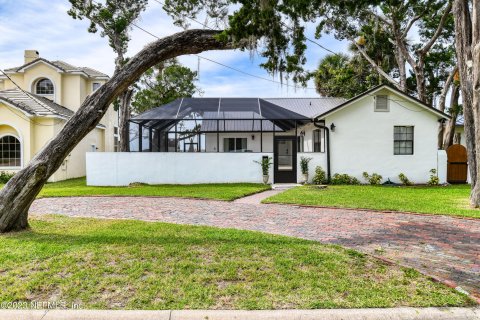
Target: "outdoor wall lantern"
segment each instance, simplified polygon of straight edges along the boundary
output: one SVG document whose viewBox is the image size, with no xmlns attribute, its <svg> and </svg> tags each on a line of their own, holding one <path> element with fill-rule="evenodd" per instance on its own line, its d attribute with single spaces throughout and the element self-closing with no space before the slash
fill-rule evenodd
<svg viewBox="0 0 480 320">
<path fill-rule="evenodd" d="M 330 126 L 331 131 L 334 132 L 335 132 L 335 129 L 336 127 L 334 123 L 333 122 Z"/>
<path fill-rule="evenodd" d="M 303 129 L 300 133 L 300 136 L 305 136 L 305 132 Z"/>
<path fill-rule="evenodd" d="M 255 140 L 255 135 L 250 136 L 252 137 L 252 140 Z"/>
</svg>

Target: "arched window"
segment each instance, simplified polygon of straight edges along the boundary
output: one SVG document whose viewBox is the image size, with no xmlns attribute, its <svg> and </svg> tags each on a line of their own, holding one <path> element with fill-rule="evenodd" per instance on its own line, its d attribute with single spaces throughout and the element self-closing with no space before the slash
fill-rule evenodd
<svg viewBox="0 0 480 320">
<path fill-rule="evenodd" d="M 0 167 L 21 167 L 21 144 L 19 140 L 15 137 L 10 135 L 7 135 L 0 138 Z"/>
<path fill-rule="evenodd" d="M 52 82 L 48 79 L 40 79 L 36 84 L 35 93 L 41 95 L 53 95 L 54 93 L 54 86 Z"/>
</svg>

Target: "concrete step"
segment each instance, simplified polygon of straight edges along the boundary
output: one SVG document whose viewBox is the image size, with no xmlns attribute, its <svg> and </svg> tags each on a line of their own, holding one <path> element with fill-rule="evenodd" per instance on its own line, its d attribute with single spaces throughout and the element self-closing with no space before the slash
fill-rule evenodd
<svg viewBox="0 0 480 320">
<path fill-rule="evenodd" d="M 273 184 L 272 187 L 273 190 L 286 190 L 302 185 L 298 184 L 290 183 L 292 184 Z"/>
</svg>

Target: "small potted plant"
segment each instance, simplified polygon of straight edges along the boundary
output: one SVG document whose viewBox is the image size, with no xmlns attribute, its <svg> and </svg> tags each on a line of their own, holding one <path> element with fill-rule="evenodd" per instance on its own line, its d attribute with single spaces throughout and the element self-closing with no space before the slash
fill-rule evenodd
<svg viewBox="0 0 480 320">
<path fill-rule="evenodd" d="M 309 157 L 301 157 L 300 162 L 301 171 L 303 176 L 303 183 L 306 184 L 308 183 L 308 173 L 309 167 L 308 169 L 309 162 L 313 159 Z"/>
<path fill-rule="evenodd" d="M 263 177 L 263 182 L 264 184 L 268 184 L 269 178 L 269 169 L 272 164 L 273 164 L 271 160 L 272 160 L 272 157 L 265 157 L 267 156 L 263 157 L 261 161 L 253 161 L 261 165 Z"/>
</svg>

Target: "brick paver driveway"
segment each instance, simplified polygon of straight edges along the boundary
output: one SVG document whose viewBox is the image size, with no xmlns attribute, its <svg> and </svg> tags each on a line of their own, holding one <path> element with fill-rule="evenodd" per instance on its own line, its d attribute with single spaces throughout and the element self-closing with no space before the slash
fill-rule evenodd
<svg viewBox="0 0 480 320">
<path fill-rule="evenodd" d="M 30 212 L 34 214 L 61 214 L 75 217 L 122 218 L 196 225 L 203 225 L 253 230 L 291 236 L 351 247 L 362 251 L 391 259 L 457 285 L 473 293 L 478 297 L 480 292 L 480 220 L 471 220 L 440 216 L 374 212 L 340 209 L 309 208 L 286 205 L 233 203 L 229 202 L 171 198 L 99 197 L 81 198 L 43 198 L 35 201 Z"/>
</svg>

